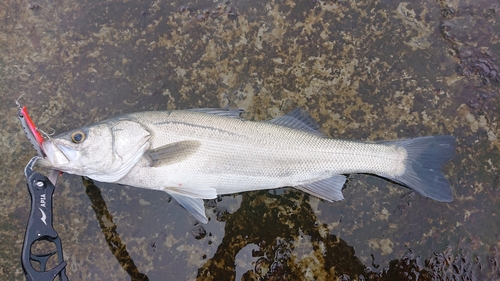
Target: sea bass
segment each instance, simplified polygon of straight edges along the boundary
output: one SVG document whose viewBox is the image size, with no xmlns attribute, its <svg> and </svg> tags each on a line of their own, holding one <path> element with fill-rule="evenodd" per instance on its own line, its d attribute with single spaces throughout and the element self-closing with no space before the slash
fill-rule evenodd
<svg viewBox="0 0 500 281">
<path fill-rule="evenodd" d="M 426 197 L 443 202 L 451 202 L 453 198 L 450 184 L 441 171 L 441 166 L 453 157 L 455 149 L 455 138 L 451 136 L 429 136 L 410 139 L 374 142 L 331 139 L 323 135 L 313 118 L 300 108 L 286 115 L 264 122 L 249 121 L 241 118 L 239 110 L 208 109 L 153 111 L 126 114 L 64 133 L 43 142 L 43 147 L 46 157 L 38 161 L 43 166 L 72 174 L 85 176 L 98 181 L 166 191 L 202 223 L 207 223 L 203 199 L 212 199 L 219 195 L 290 186 L 329 201 L 343 200 L 342 190 L 347 174 L 356 173 L 374 174 L 399 183 Z"/>
</svg>

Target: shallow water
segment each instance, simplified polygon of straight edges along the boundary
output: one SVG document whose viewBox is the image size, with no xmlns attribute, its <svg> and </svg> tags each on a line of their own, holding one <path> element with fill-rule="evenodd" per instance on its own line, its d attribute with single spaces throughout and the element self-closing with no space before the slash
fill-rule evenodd
<svg viewBox="0 0 500 281">
<path fill-rule="evenodd" d="M 444 169 L 454 188 L 455 200 L 451 203 L 434 202 L 386 180 L 366 175 L 351 175 L 340 202 L 328 203 L 290 188 L 230 195 L 206 202 L 209 223 L 201 226 L 166 193 L 110 184 L 93 183 L 71 175 L 63 175 L 57 185 L 54 198 L 54 226 L 62 239 L 69 280 L 250 280 L 430 280 L 449 280 L 453 277 L 469 280 L 495 280 L 500 274 L 499 238 L 500 166 L 499 120 L 500 92 L 500 2 L 491 0 L 475 1 L 421 1 L 417 4 L 394 1 L 233 1 L 229 2 L 197 1 L 62 1 L 0 2 L 0 110 L 3 116 L 0 144 L 2 174 L 0 237 L 0 275 L 2 280 L 23 280 L 20 253 L 30 204 L 22 168 L 34 154 L 18 122 L 15 101 L 19 96 L 42 131 L 59 133 L 119 114 L 134 111 L 228 106 L 246 110 L 245 119 L 267 120 L 301 106 L 311 113 L 328 136 L 347 139 L 380 140 L 452 133 L 457 139 L 457 155 Z"/>
</svg>

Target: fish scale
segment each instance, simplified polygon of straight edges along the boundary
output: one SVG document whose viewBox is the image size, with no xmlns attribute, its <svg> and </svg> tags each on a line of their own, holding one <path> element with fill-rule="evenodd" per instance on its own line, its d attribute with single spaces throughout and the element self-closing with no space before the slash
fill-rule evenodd
<svg viewBox="0 0 500 281">
<path fill-rule="evenodd" d="M 133 114 L 128 118 L 136 118 L 140 124 L 156 124 L 148 126 L 148 131 L 154 132 L 150 138 L 153 149 L 172 143 L 190 140 L 198 140 L 203 144 L 195 156 L 180 163 L 159 168 L 157 173 L 150 173 L 148 166 L 136 168 L 142 170 L 118 182 L 135 186 L 141 185 L 135 180 L 140 178 L 143 183 L 146 177 L 149 188 L 168 190 L 171 185 L 178 185 L 177 189 L 193 189 L 200 186 L 216 189 L 217 194 L 222 194 L 299 185 L 325 179 L 333 175 L 352 173 L 374 173 L 384 176 L 390 175 L 401 166 L 401 161 L 387 161 L 387 155 L 397 154 L 395 147 L 388 145 L 337 140 L 320 137 L 285 127 L 264 122 L 257 123 L 243 120 L 187 111 L 176 111 L 164 116 L 157 112 L 151 112 L 144 114 Z M 161 119 L 161 123 L 154 123 Z"/>
<path fill-rule="evenodd" d="M 201 221 L 206 222 L 202 199 L 214 198 L 219 194 L 226 194 L 291 186 L 330 201 L 343 199 L 341 190 L 345 180 L 345 174 L 356 173 L 376 174 L 402 184 L 425 196 L 435 200 L 448 202 L 452 200 L 452 191 L 449 183 L 440 170 L 442 165 L 453 157 L 455 139 L 451 136 L 430 136 L 404 140 L 377 142 L 352 141 L 327 138 L 320 133 L 313 119 L 302 110 L 296 110 L 284 116 L 265 122 L 255 122 L 242 119 L 239 115 L 240 111 L 228 111 L 217 109 L 197 109 L 191 110 L 138 112 L 120 116 L 68 132 L 44 142 L 44 151 L 50 151 L 42 165 L 104 181 L 114 182 L 139 187 L 166 191 Z M 81 143 L 74 143 L 70 137 L 79 132 L 85 137 Z M 101 144 L 114 141 L 111 146 Z M 98 161 L 101 165 L 92 165 Z"/>
</svg>

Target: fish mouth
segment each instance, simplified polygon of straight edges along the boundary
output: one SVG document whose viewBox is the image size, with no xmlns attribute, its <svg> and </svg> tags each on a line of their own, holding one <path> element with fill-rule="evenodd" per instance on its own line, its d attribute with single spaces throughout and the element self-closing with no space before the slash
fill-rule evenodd
<svg viewBox="0 0 500 281">
<path fill-rule="evenodd" d="M 52 140 L 46 140 L 42 143 L 42 147 L 46 157 L 40 160 L 40 164 L 44 166 L 51 166 L 54 168 L 60 169 L 65 166 L 68 166 L 71 162 L 76 160 L 77 155 L 77 151 L 73 149 L 57 143 Z"/>
</svg>

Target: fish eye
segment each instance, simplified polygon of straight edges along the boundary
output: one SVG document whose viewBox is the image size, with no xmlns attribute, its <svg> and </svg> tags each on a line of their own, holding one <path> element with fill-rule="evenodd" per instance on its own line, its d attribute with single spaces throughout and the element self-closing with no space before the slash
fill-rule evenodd
<svg viewBox="0 0 500 281">
<path fill-rule="evenodd" d="M 80 143 L 84 141 L 85 140 L 85 136 L 84 132 L 80 131 L 76 131 L 71 134 L 71 139 L 73 143 Z"/>
</svg>

